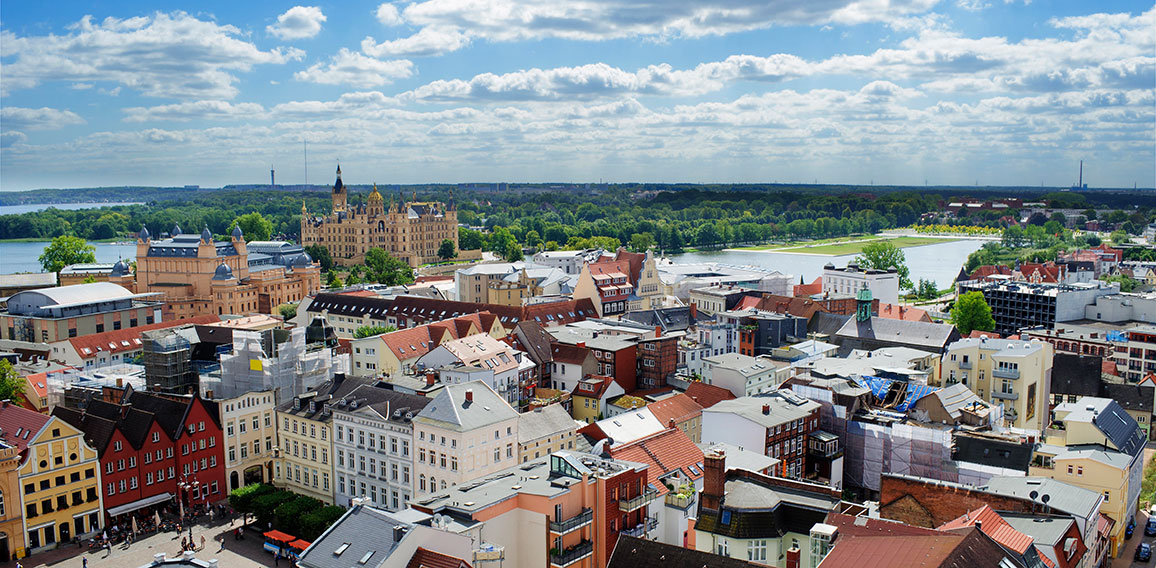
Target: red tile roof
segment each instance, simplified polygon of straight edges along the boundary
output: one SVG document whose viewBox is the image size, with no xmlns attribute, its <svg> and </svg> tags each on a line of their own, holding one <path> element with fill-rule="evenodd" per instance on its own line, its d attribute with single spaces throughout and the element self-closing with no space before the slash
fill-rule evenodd
<svg viewBox="0 0 1156 568">
<path fill-rule="evenodd" d="M 1024 554 L 1034 542 L 1033 538 L 1015 529 L 989 506 L 985 504 L 984 506 L 940 526 L 938 530 L 949 531 L 956 529 L 973 526 L 979 526 L 984 533 L 1003 546 L 1020 554 Z"/>
<path fill-rule="evenodd" d="M 471 568 L 470 564 L 462 559 L 438 552 L 433 551 L 419 546 L 407 564 L 407 568 Z"/>
<path fill-rule="evenodd" d="M 610 449 L 613 458 L 646 464 L 655 468 L 647 472 L 652 480 L 679 469 L 685 477 L 692 480 L 699 479 L 703 476 L 701 465 L 704 459 L 703 451 L 679 428 L 668 428 L 658 434 Z M 654 483 L 660 496 L 670 491 L 661 483 Z"/>
<path fill-rule="evenodd" d="M 1010 276 L 1012 275 L 1012 271 L 1010 267 L 1003 265 L 984 265 L 978 267 L 972 272 L 969 275 L 969 279 L 974 280 L 984 279 L 992 275 L 1003 275 Z"/>
<path fill-rule="evenodd" d="M 685 393 L 704 409 L 709 408 L 721 401 L 735 399 L 736 397 L 730 390 L 720 387 L 701 382 L 691 382 Z"/>
<path fill-rule="evenodd" d="M 703 408 L 685 393 L 681 393 L 650 404 L 646 406 L 662 425 L 667 425 L 672 418 L 677 424 L 701 415 Z"/>
<path fill-rule="evenodd" d="M 1031 263 L 1022 264 L 1019 269 L 1020 273 L 1025 280 L 1031 282 L 1056 283 L 1060 281 L 1062 274 L 1062 266 L 1057 265 L 1053 262 L 1039 264 Z"/>
<path fill-rule="evenodd" d="M 769 294 L 764 294 L 762 298 L 757 298 L 756 302 L 752 302 L 746 298 L 740 301 L 741 309 L 755 308 L 780 314 L 784 313 L 810 320 L 816 312 L 827 311 L 822 305 L 808 298 L 802 297 L 792 297 Z"/>
<path fill-rule="evenodd" d="M 938 530 L 910 525 L 897 521 L 885 519 L 855 516 L 839 513 L 829 513 L 824 523 L 837 527 L 839 536 L 935 536 L 940 534 Z"/>
<path fill-rule="evenodd" d="M 85 359 L 96 356 L 99 352 L 108 353 L 117 353 L 141 349 L 140 334 L 144 331 L 169 328 L 191 324 L 202 325 L 221 321 L 218 315 L 198 315 L 185 319 L 166 321 L 124 329 L 110 331 L 67 339 L 80 357 Z"/>
<path fill-rule="evenodd" d="M 593 376 L 589 378 L 597 379 L 599 382 L 595 385 L 594 390 L 586 390 L 586 385 L 590 384 L 580 381 L 577 383 L 572 391 L 572 396 L 581 396 L 586 398 L 601 399 L 610 385 L 615 383 L 613 377 L 603 376 Z"/>
<path fill-rule="evenodd" d="M 879 306 L 877 316 L 882 318 L 906 321 L 916 321 L 931 322 L 932 320 L 926 311 L 915 307 L 880 302 Z"/>
<path fill-rule="evenodd" d="M 1002 339 L 1001 335 L 992 331 L 972 330 L 965 338 L 979 339 L 983 336 L 986 336 L 990 339 Z"/>
<path fill-rule="evenodd" d="M 822 293 L 822 277 L 818 276 L 814 281 L 809 284 L 798 284 L 793 287 L 793 296 L 799 297 L 802 296 L 809 296 Z"/>
<path fill-rule="evenodd" d="M 16 447 L 19 453 L 24 454 L 27 450 L 29 442 L 35 439 L 35 435 L 50 421 L 51 416 L 28 409 L 15 404 L 0 404 L 0 435 L 6 443 Z"/>
</svg>

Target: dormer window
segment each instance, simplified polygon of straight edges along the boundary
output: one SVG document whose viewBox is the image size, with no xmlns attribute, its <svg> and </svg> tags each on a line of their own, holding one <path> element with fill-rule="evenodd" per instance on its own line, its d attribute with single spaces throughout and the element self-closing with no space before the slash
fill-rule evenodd
<svg viewBox="0 0 1156 568">
<path fill-rule="evenodd" d="M 301 401 L 299 397 L 295 397 L 294 400 L 293 406 L 294 410 L 300 410 L 301 406 Z"/>
</svg>

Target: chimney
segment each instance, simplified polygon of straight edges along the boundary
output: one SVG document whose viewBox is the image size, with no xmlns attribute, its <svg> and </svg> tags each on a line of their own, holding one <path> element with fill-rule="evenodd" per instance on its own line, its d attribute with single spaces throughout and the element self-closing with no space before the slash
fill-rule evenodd
<svg viewBox="0 0 1156 568">
<path fill-rule="evenodd" d="M 212 400 L 214 398 L 214 394 L 213 390 L 207 390 L 206 393 L 206 399 Z"/>
<path fill-rule="evenodd" d="M 786 568 L 801 568 L 801 551 L 797 545 L 792 545 L 792 547 L 786 551 L 786 562 L 785 564 Z"/>
<path fill-rule="evenodd" d="M 769 404 L 766 404 L 762 405 L 762 412 L 765 416 L 770 414 L 770 406 Z"/>
<path fill-rule="evenodd" d="M 668 421 L 668 428 L 672 429 L 676 427 L 676 423 L 674 419 L 675 418 L 669 418 Z"/>
<path fill-rule="evenodd" d="M 576 346 L 579 348 L 585 349 L 586 347 L 586 343 L 583 341 L 579 341 L 581 342 L 577 342 Z"/>
<path fill-rule="evenodd" d="M 465 401 L 468 403 L 473 403 L 474 399 L 473 394 L 473 390 L 468 388 L 465 392 Z"/>
<path fill-rule="evenodd" d="M 436 372 L 427 372 L 426 377 L 426 386 L 431 387 L 435 384 L 436 380 Z"/>
<path fill-rule="evenodd" d="M 9 405 L 10 400 L 6 399 L 1 402 L 3 408 L 7 408 Z"/>
<path fill-rule="evenodd" d="M 725 460 L 725 451 L 717 449 L 704 457 L 704 476 L 701 500 L 701 508 L 716 511 L 720 510 L 721 501 L 725 493 L 725 479 L 726 475 Z"/>
<path fill-rule="evenodd" d="M 116 387 L 119 389 L 123 388 L 123 378 L 121 377 L 117 377 L 116 380 Z"/>
<path fill-rule="evenodd" d="M 697 318 L 697 306 L 693 301 L 689 306 L 689 312 L 691 323 Z"/>
</svg>

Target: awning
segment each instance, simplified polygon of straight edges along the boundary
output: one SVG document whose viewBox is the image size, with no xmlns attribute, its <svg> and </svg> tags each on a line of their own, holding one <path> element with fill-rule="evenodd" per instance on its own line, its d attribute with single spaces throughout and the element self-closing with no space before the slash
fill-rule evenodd
<svg viewBox="0 0 1156 568">
<path fill-rule="evenodd" d="M 275 540 L 285 544 L 298 540 L 296 537 L 283 532 L 275 530 L 270 530 L 272 531 L 265 532 L 263 536 L 267 539 Z"/>
<path fill-rule="evenodd" d="M 147 497 L 131 503 L 114 507 L 107 510 L 108 516 L 114 517 L 140 509 L 152 505 L 165 502 L 172 499 L 172 495 L 167 492 L 161 494 Z"/>
</svg>

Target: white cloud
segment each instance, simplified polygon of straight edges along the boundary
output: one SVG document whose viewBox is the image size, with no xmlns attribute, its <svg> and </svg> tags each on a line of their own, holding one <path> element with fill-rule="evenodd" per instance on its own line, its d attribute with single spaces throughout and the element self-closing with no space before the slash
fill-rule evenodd
<svg viewBox="0 0 1156 568">
<path fill-rule="evenodd" d="M 226 101 L 210 100 L 198 101 L 148 107 L 133 107 L 122 109 L 126 115 L 124 122 L 141 122 L 162 120 L 183 122 L 193 120 L 209 121 L 235 119 L 257 120 L 262 118 L 266 111 L 262 105 L 255 103 L 240 103 L 234 104 Z"/>
<path fill-rule="evenodd" d="M 74 112 L 46 107 L 38 108 L 27 108 L 6 106 L 0 109 L 0 122 L 6 130 L 57 130 L 71 125 L 86 124 L 85 120 Z"/>
<path fill-rule="evenodd" d="M 378 21 L 385 26 L 395 26 L 403 24 L 404 20 L 395 4 L 386 2 L 378 6 L 375 14 Z"/>
<path fill-rule="evenodd" d="M 345 84 L 359 86 L 379 86 L 391 83 L 396 79 L 410 77 L 413 73 L 413 63 L 408 60 L 380 60 L 343 48 L 327 64 L 317 63 L 305 70 L 294 73 L 294 78 L 299 81 L 335 85 Z"/>
<path fill-rule="evenodd" d="M 454 28 L 426 27 L 408 37 L 383 42 L 378 45 L 372 37 L 368 37 L 363 40 L 361 45 L 363 52 L 374 57 L 397 56 L 437 56 L 456 51 L 467 46 L 470 41 L 466 35 Z"/>
<path fill-rule="evenodd" d="M 70 84 L 69 88 L 75 90 L 88 90 L 93 88 L 93 85 L 90 83 L 75 83 L 71 85 Z"/>
<path fill-rule="evenodd" d="M 242 33 L 236 27 L 198 19 L 182 12 L 124 19 L 108 18 L 96 23 L 91 16 L 85 16 L 63 35 L 19 36 L 8 30 L 0 32 L 0 55 L 10 62 L 4 65 L 3 93 L 30 88 L 49 81 L 114 82 L 149 96 L 180 98 L 231 98 L 237 94 L 235 72 L 244 72 L 259 64 L 282 64 L 301 57 L 304 53 L 293 48 L 262 51 L 250 42 L 237 38 Z"/>
<path fill-rule="evenodd" d="M 267 33 L 283 40 L 304 39 L 315 37 L 321 30 L 322 25 L 327 19 L 318 6 L 295 6 L 277 17 L 277 23 L 266 27 Z"/>
</svg>

